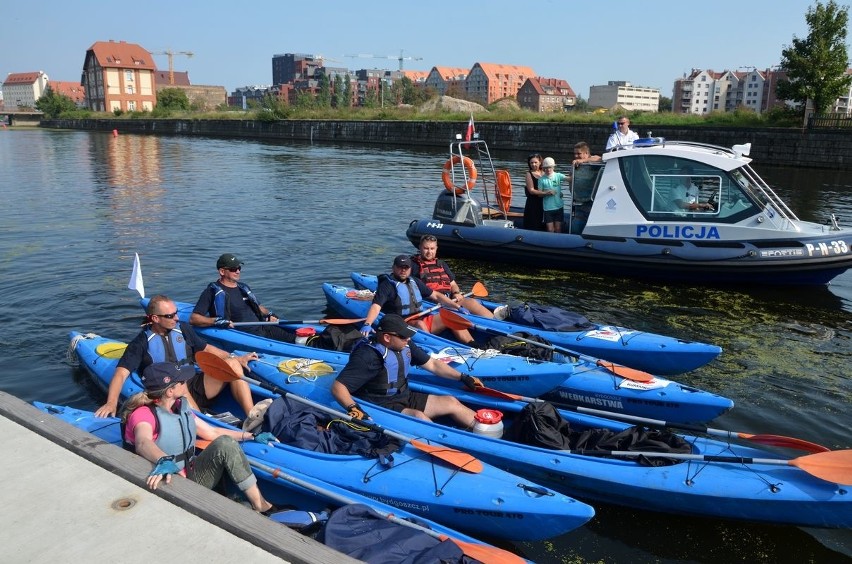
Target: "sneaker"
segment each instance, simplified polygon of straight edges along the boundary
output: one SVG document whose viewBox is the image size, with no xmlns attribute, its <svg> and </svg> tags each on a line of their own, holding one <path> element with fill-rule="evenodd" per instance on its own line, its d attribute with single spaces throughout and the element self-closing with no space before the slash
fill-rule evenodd
<svg viewBox="0 0 852 564">
<path fill-rule="evenodd" d="M 493 314 L 495 319 L 504 320 L 508 318 L 509 314 L 509 309 L 508 305 L 501 305 L 494 309 Z"/>
</svg>

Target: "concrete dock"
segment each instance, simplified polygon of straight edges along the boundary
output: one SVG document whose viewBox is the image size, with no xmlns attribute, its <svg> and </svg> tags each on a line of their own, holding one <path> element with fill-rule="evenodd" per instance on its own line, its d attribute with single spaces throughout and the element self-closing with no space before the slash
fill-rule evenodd
<svg viewBox="0 0 852 564">
<path fill-rule="evenodd" d="M 260 515 L 242 505 L 185 479 L 173 479 L 171 484 L 152 492 L 143 486 L 151 464 L 118 447 L 106 443 L 55 418 L 6 393 L 0 392 L 0 480 L 0 506 L 4 517 L 0 529 L 0 561 L 12 564 L 50 562 L 129 563 L 149 564 L 166 558 L 172 561 L 240 562 L 345 563 L 355 561 Z"/>
</svg>

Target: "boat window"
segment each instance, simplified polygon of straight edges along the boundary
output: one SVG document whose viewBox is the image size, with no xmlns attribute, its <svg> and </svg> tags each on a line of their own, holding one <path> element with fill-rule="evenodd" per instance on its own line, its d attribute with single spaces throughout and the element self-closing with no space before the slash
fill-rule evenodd
<svg viewBox="0 0 852 564">
<path fill-rule="evenodd" d="M 755 211 L 756 197 L 749 187 L 748 178 L 737 172 L 729 173 L 703 163 L 682 158 L 654 155 L 623 157 L 620 163 L 623 178 L 634 202 L 646 218 L 657 220 L 683 221 L 686 216 L 691 221 L 734 222 Z"/>
</svg>

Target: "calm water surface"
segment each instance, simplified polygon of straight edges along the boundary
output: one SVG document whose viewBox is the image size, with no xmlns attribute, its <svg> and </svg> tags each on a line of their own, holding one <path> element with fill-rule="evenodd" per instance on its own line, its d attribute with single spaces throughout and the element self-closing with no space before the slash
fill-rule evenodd
<svg viewBox="0 0 852 564">
<path fill-rule="evenodd" d="M 316 318 L 325 307 L 320 282 L 348 283 L 349 271 L 383 272 L 396 254 L 413 250 L 403 235 L 409 221 L 431 213 L 444 154 L 432 151 L 171 137 L 153 137 L 70 131 L 0 130 L 0 281 L 3 299 L 0 303 L 0 388 L 23 398 L 95 409 L 104 397 L 65 359 L 70 329 L 128 340 L 137 334 L 140 315 L 135 292 L 127 289 L 134 251 L 140 253 L 147 294 L 162 293 L 192 303 L 215 274 L 215 259 L 223 252 L 234 252 L 246 262 L 242 275 L 266 304 L 288 319 Z M 469 261 L 452 261 L 464 287 L 481 279 L 495 298 L 545 302 L 581 311 L 594 320 L 719 344 L 726 352 L 713 364 L 677 379 L 735 399 L 737 408 L 713 423 L 713 427 L 796 436 L 837 448 L 852 448 L 849 358 L 852 353 L 852 273 L 843 274 L 830 287 L 798 289 L 722 289 L 664 285 L 545 270 L 538 271 Z M 517 545 L 512 548 L 536 561 L 675 562 L 852 562 L 852 531 L 819 531 L 670 516 L 596 504 L 598 515 L 588 526 L 549 542 Z M 848 174 L 763 167 L 755 166 L 803 219 L 825 222 L 833 211 L 846 226 L 852 222 L 852 180 Z M 525 154 L 502 153 L 494 156 L 520 182 Z"/>
</svg>

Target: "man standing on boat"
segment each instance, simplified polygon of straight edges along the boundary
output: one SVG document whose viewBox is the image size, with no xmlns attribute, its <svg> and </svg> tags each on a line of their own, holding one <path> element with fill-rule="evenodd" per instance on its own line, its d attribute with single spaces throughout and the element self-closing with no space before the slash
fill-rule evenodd
<svg viewBox="0 0 852 564">
<path fill-rule="evenodd" d="M 615 123 L 616 127 L 614 132 L 609 137 L 606 146 L 606 152 L 617 148 L 629 146 L 633 144 L 633 142 L 639 138 L 637 133 L 629 129 L 630 121 L 626 116 L 620 116 Z"/>
<path fill-rule="evenodd" d="M 349 360 L 332 385 L 331 392 L 340 405 L 345 407 L 351 417 L 358 419 L 368 419 L 369 415 L 353 400 L 355 396 L 395 411 L 428 421 L 440 416 L 450 416 L 460 425 L 470 430 L 474 424 L 474 412 L 462 404 L 453 396 L 434 395 L 409 390 L 407 378 L 411 365 L 420 366 L 438 376 L 452 380 L 458 380 L 471 390 L 482 386 L 480 379 L 459 372 L 447 364 L 432 357 L 409 340 L 417 332 L 398 315 L 386 314 L 379 323 L 374 340 L 360 342 L 351 353 Z"/>
<path fill-rule="evenodd" d="M 398 255 L 393 261 L 391 274 L 379 276 L 377 289 L 361 330 L 366 337 L 372 332 L 372 324 L 378 317 L 380 313 L 401 315 L 416 327 L 437 335 L 447 328 L 438 315 L 428 315 L 416 316 L 422 311 L 424 299 L 438 303 L 449 308 L 467 312 L 464 308 L 442 293 L 431 289 L 419 279 L 411 277 L 412 261 L 408 255 Z M 466 344 L 470 343 L 474 340 L 468 330 L 464 329 L 452 331 L 459 341 Z"/>
<path fill-rule="evenodd" d="M 432 290 L 443 293 L 455 302 L 476 315 L 493 319 L 494 314 L 477 300 L 473 298 L 464 296 L 455 280 L 454 274 L 446 262 L 437 258 L 438 243 L 435 235 L 422 235 L 418 248 L 420 253 L 411 257 L 412 261 L 411 277 L 420 279 Z"/>
</svg>

